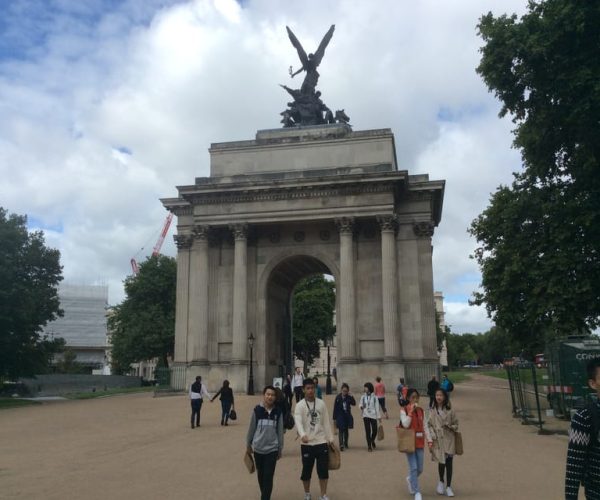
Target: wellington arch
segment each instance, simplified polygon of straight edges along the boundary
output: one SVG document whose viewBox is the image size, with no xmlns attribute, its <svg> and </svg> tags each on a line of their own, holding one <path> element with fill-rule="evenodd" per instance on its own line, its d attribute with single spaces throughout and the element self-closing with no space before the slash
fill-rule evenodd
<svg viewBox="0 0 600 500">
<path fill-rule="evenodd" d="M 377 375 L 392 382 L 403 376 L 413 386 L 424 387 L 430 376 L 438 371 L 432 265 L 432 235 L 441 218 L 445 181 L 430 180 L 426 174 L 412 175 L 397 166 L 394 137 L 390 129 L 354 131 L 345 122 L 258 131 L 253 140 L 211 144 L 209 177 L 197 177 L 192 185 L 178 186 L 178 197 L 161 200 L 166 208 L 177 215 L 177 298 L 174 364 L 188 384 L 198 374 L 214 388 L 227 378 L 240 393 L 246 389 L 250 366 L 249 334 L 256 338 L 253 350 L 253 371 L 257 390 L 289 367 L 290 295 L 299 278 L 317 273 L 331 274 L 336 282 L 336 316 L 338 355 L 337 382 L 347 382 L 357 390 Z"/>
</svg>

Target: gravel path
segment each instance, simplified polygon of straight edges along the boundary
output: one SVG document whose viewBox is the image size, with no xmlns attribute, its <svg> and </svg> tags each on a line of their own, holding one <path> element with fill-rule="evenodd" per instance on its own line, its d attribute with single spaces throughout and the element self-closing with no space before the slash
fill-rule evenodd
<svg viewBox="0 0 600 500">
<path fill-rule="evenodd" d="M 247 474 L 241 460 L 249 413 L 260 397 L 238 396 L 236 408 L 240 419 L 228 427 L 219 426 L 220 406 L 218 401 L 203 404 L 201 428 L 189 429 L 189 401 L 183 396 L 153 398 L 151 394 L 144 393 L 85 401 L 49 402 L 39 406 L 10 409 L 0 411 L 0 499 L 177 499 L 230 500 L 259 498 L 256 476 Z M 562 499 L 567 438 L 563 436 L 538 436 L 533 427 L 523 426 L 511 417 L 509 396 L 501 381 L 476 374 L 473 379 L 456 386 L 452 400 L 458 415 L 465 445 L 465 455 L 456 458 L 453 485 L 457 498 L 486 499 Z M 342 453 L 342 469 L 330 472 L 330 500 L 369 498 L 380 500 L 412 498 L 406 491 L 407 466 L 405 457 L 396 451 L 395 426 L 399 413 L 394 406 L 390 419 L 384 421 L 386 437 L 374 453 L 367 453 L 361 419 L 350 434 L 350 449 Z M 301 499 L 299 444 L 293 431 L 287 433 L 284 454 L 277 467 L 273 500 Z M 426 454 L 425 471 L 421 479 L 424 498 L 436 498 L 437 467 Z M 317 481 L 313 480 L 313 499 L 318 495 Z M 331 411 L 333 396 L 325 398 Z"/>
</svg>

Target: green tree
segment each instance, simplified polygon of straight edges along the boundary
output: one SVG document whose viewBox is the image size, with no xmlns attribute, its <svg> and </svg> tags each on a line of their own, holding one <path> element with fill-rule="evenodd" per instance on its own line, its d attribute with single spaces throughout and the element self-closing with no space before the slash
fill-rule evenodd
<svg viewBox="0 0 600 500">
<path fill-rule="evenodd" d="M 600 27 L 600 3 L 563 0 L 548 0 L 541 2 L 530 2 L 528 12 L 518 20 L 516 15 L 495 17 L 490 13 L 482 17 L 478 29 L 485 43 L 478 71 L 488 86 L 502 102 L 501 116 L 509 114 L 516 126 L 514 145 L 521 151 L 524 169 L 516 175 L 511 186 L 501 186 L 492 197 L 488 208 L 472 223 L 470 231 L 481 244 L 474 255 L 482 270 L 482 291 L 475 294 L 472 303 L 486 306 L 489 317 L 530 352 L 540 350 L 547 339 L 577 332 L 587 333 L 600 325 L 600 178 L 598 171 L 600 160 Z"/>
<path fill-rule="evenodd" d="M 149 258 L 139 266 L 139 274 L 130 276 L 124 282 L 126 297 L 122 303 L 114 307 L 109 317 L 108 322 L 112 345 L 112 368 L 117 373 L 127 373 L 133 363 L 158 357 L 164 366 L 168 366 L 167 357 L 173 353 L 174 341 L 176 283 L 176 260 L 171 257 L 160 255 Z"/>
<path fill-rule="evenodd" d="M 326 280 L 323 275 L 314 275 L 300 281 L 294 290 L 292 302 L 293 320 L 293 349 L 295 356 L 305 362 L 305 367 L 313 363 L 315 357 L 319 357 L 319 341 L 324 341 L 332 338 L 335 333 L 335 328 L 333 321 L 335 306 L 335 286 L 334 282 Z"/>
<path fill-rule="evenodd" d="M 66 347 L 63 352 L 62 358 L 55 363 L 55 372 L 65 374 L 80 374 L 84 373 L 89 372 L 84 365 L 76 361 L 77 356 L 74 350 L 70 347 Z"/>
<path fill-rule="evenodd" d="M 0 378 L 15 379 L 22 376 L 29 376 L 47 371 L 50 362 L 54 354 L 60 350 L 65 342 L 61 339 L 50 340 L 42 335 L 43 327 L 49 322 L 63 315 L 59 306 L 58 285 L 62 278 L 62 270 L 59 251 L 45 246 L 43 231 L 27 232 L 27 217 L 9 213 L 0 206 L 0 298 Z"/>
</svg>

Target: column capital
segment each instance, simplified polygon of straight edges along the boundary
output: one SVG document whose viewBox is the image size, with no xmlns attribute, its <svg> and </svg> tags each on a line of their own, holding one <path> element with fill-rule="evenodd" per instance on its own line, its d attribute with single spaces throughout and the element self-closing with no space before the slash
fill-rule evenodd
<svg viewBox="0 0 600 500">
<path fill-rule="evenodd" d="M 173 236 L 176 245 L 179 250 L 188 249 L 191 247 L 193 239 L 191 235 L 189 234 L 177 234 Z"/>
<path fill-rule="evenodd" d="M 246 240 L 248 236 L 248 223 L 235 223 L 229 225 L 229 229 L 233 233 L 235 240 Z"/>
<path fill-rule="evenodd" d="M 194 240 L 208 241 L 210 230 L 210 226 L 206 225 L 196 225 L 198 226 L 194 226 L 192 235 Z"/>
<path fill-rule="evenodd" d="M 413 224 L 413 231 L 417 237 L 432 237 L 434 233 L 434 226 L 433 222 L 429 221 L 425 221 L 421 222 L 417 222 Z"/>
<path fill-rule="evenodd" d="M 377 221 L 380 226 L 382 232 L 388 232 L 392 231 L 395 232 L 397 227 L 397 218 L 395 214 L 391 214 L 387 215 L 379 215 L 376 217 Z"/>
<path fill-rule="evenodd" d="M 335 219 L 335 223 L 337 227 L 340 234 L 352 234 L 354 230 L 355 222 L 354 217 L 343 217 Z"/>
</svg>

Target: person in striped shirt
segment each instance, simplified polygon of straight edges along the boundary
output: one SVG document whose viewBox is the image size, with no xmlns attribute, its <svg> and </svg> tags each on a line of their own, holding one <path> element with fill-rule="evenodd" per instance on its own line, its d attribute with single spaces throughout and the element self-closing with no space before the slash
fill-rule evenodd
<svg viewBox="0 0 600 500">
<path fill-rule="evenodd" d="M 590 361 L 587 366 L 588 385 L 596 392 L 597 400 L 578 411 L 572 418 L 569 433 L 569 439 L 566 468 L 565 495 L 565 500 L 577 500 L 581 483 L 584 487 L 586 500 L 600 500 L 600 443 L 599 439 L 600 391 L 600 358 L 595 358 Z"/>
</svg>

